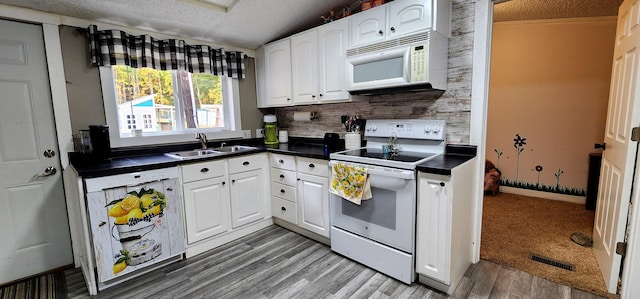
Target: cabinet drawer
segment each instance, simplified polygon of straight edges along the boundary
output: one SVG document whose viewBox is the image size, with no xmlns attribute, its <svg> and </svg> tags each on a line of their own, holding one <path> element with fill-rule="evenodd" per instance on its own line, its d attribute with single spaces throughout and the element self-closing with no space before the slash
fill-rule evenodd
<svg viewBox="0 0 640 299">
<path fill-rule="evenodd" d="M 295 187 L 273 182 L 271 184 L 271 195 L 279 197 L 288 200 L 292 202 L 296 202 L 296 191 Z"/>
<path fill-rule="evenodd" d="M 290 186 L 295 186 L 296 184 L 296 173 L 293 171 L 276 168 L 271 167 L 270 171 L 271 181 L 274 182 Z"/>
<path fill-rule="evenodd" d="M 295 156 L 284 155 L 278 154 L 270 154 L 270 165 L 273 167 L 289 170 L 295 171 L 296 170 L 295 165 Z"/>
<path fill-rule="evenodd" d="M 271 205 L 272 211 L 272 217 L 276 217 L 294 224 L 297 224 L 296 209 L 296 203 L 285 200 L 278 197 L 272 196 L 272 201 Z"/>
<path fill-rule="evenodd" d="M 235 158 L 231 158 L 228 160 L 229 166 L 229 173 L 232 174 L 252 170 L 258 169 L 262 168 L 262 160 L 264 155 L 259 154 L 257 155 L 249 155 Z"/>
<path fill-rule="evenodd" d="M 309 174 L 318 176 L 327 177 L 329 176 L 329 170 L 327 161 L 318 159 L 308 158 L 302 157 L 298 157 L 297 164 L 297 171 L 301 173 Z"/>
<path fill-rule="evenodd" d="M 211 161 L 185 165 L 181 166 L 182 172 L 183 183 L 216 177 L 223 176 L 226 174 L 226 160 L 217 160 L 215 161 Z"/>
</svg>

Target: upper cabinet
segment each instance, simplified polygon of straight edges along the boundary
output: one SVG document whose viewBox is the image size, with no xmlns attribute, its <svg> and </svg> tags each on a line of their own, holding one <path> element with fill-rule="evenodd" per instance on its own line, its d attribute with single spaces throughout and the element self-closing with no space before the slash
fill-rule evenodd
<svg viewBox="0 0 640 299">
<path fill-rule="evenodd" d="M 396 0 L 387 4 L 367 10 L 265 45 L 256 51 L 256 58 L 258 98 L 258 107 L 262 108 L 352 101 L 348 90 L 346 51 L 351 48 L 386 40 L 429 29 L 439 32 L 447 38 L 450 34 L 450 0 Z"/>
<path fill-rule="evenodd" d="M 264 59 L 263 63 L 264 71 L 264 76 L 257 79 L 265 81 L 264 90 L 265 94 L 258 106 L 263 107 L 285 106 L 293 104 L 292 99 L 292 81 L 291 54 L 290 39 L 285 39 L 264 46 Z"/>
<path fill-rule="evenodd" d="M 350 29 L 351 41 L 351 47 L 355 47 L 363 45 L 382 41 L 399 37 L 408 34 L 430 28 L 441 33 L 445 36 L 449 36 L 449 5 L 445 5 L 447 0 L 398 0 L 385 5 L 381 6 L 356 14 L 351 17 L 351 25 Z"/>
</svg>

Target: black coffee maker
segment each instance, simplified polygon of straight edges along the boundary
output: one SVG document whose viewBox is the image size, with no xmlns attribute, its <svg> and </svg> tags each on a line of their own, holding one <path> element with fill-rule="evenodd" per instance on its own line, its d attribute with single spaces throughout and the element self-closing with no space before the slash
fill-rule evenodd
<svg viewBox="0 0 640 299">
<path fill-rule="evenodd" d="M 90 125 L 89 127 L 91 143 L 92 147 L 92 156 L 97 160 L 107 160 L 111 159 L 111 150 L 109 132 L 109 125 Z"/>
<path fill-rule="evenodd" d="M 340 137 L 338 133 L 326 133 L 325 132 L 323 144 L 324 142 L 324 153 L 325 155 L 329 155 L 330 153 L 338 151 L 340 147 Z"/>
</svg>

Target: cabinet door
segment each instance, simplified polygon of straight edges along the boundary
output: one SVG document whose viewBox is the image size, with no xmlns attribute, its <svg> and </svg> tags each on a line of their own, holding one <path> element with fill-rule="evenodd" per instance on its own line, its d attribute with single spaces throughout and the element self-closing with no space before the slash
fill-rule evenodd
<svg viewBox="0 0 640 299">
<path fill-rule="evenodd" d="M 286 39 L 270 44 L 264 46 L 265 56 L 264 66 L 265 70 L 266 90 L 265 107 L 276 106 L 292 105 L 292 88 L 291 84 L 292 80 L 291 73 L 291 59 L 290 40 Z"/>
<path fill-rule="evenodd" d="M 354 47 L 366 44 L 382 41 L 385 39 L 385 16 L 385 6 L 379 6 L 359 13 L 351 16 L 351 46 Z"/>
<path fill-rule="evenodd" d="M 346 79 L 347 65 L 345 54 L 348 42 L 348 19 L 337 21 L 321 26 L 318 30 L 319 46 L 319 98 L 321 102 L 325 102 L 341 100 L 348 100 L 350 96 L 347 90 L 348 84 L 348 80 Z"/>
<path fill-rule="evenodd" d="M 291 54 L 293 101 L 296 104 L 311 104 L 317 102 L 318 98 L 318 30 L 311 30 L 300 34 L 296 35 L 291 38 Z"/>
<path fill-rule="evenodd" d="M 426 29 L 432 26 L 432 11 L 431 4 L 432 0 L 409 0 L 405 1 L 398 1 L 388 4 L 389 15 L 386 30 L 387 38 L 391 38 Z"/>
<path fill-rule="evenodd" d="M 231 185 L 230 189 L 231 197 L 231 205 L 232 227 L 234 228 L 256 221 L 263 219 L 265 217 L 264 206 L 265 196 L 269 196 L 269 194 L 265 194 L 264 185 L 266 178 L 263 174 L 263 170 L 254 170 L 241 173 L 230 175 Z"/>
<path fill-rule="evenodd" d="M 329 237 L 329 211 L 328 178 L 308 175 L 304 174 L 298 174 L 298 184 L 297 188 L 298 196 L 297 205 L 298 213 L 298 225 L 303 228 L 323 236 Z"/>
<path fill-rule="evenodd" d="M 417 253 L 416 262 L 416 272 L 447 284 L 451 283 L 450 279 L 451 217 L 451 208 L 450 191 L 448 188 L 449 181 L 440 180 L 439 178 L 426 178 L 421 176 L 418 185 L 419 189 L 418 193 L 417 212 L 416 249 Z"/>
<path fill-rule="evenodd" d="M 187 226 L 187 240 L 189 244 L 226 232 L 231 228 L 230 213 L 229 191 L 226 185 L 226 181 L 225 177 L 218 177 L 184 184 L 184 193 L 185 215 Z"/>
</svg>

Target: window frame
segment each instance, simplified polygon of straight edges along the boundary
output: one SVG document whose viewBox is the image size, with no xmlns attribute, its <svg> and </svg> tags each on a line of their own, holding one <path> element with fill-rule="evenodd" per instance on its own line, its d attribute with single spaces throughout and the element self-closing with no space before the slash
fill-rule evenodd
<svg viewBox="0 0 640 299">
<path fill-rule="evenodd" d="M 120 129 L 118 121 L 115 87 L 115 84 L 111 67 L 99 67 L 100 78 L 101 82 L 106 122 L 110 130 L 110 140 L 112 148 L 161 144 L 191 142 L 195 140 L 196 132 L 200 132 L 205 133 L 208 139 L 213 140 L 219 139 L 242 138 L 240 104 L 238 79 L 220 76 L 221 80 L 224 109 L 225 128 L 184 128 L 183 131 L 156 133 L 143 133 L 143 136 L 120 137 Z M 182 111 L 180 101 L 176 101 L 176 111 Z"/>
</svg>

